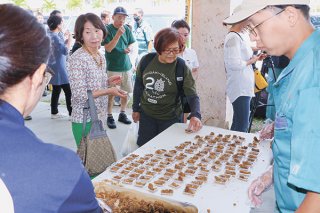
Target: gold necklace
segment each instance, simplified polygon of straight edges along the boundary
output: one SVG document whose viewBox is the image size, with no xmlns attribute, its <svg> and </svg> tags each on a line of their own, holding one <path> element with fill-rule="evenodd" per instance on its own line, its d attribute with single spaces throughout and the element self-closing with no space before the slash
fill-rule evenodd
<svg viewBox="0 0 320 213">
<path fill-rule="evenodd" d="M 100 54 L 98 52 L 97 54 L 100 60 L 99 62 L 97 59 L 91 51 L 84 45 L 83 44 L 83 48 L 91 55 L 98 67 L 102 67 L 102 58 Z"/>
</svg>

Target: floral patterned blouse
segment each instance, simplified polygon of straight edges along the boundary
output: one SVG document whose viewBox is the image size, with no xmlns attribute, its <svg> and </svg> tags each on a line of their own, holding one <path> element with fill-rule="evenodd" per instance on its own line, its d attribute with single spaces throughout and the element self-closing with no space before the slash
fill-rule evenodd
<svg viewBox="0 0 320 213">
<path fill-rule="evenodd" d="M 85 103 L 87 99 L 87 90 L 92 90 L 107 89 L 107 84 L 106 63 L 105 58 L 100 52 L 99 54 L 102 59 L 102 66 L 98 66 L 96 62 L 93 58 L 84 48 L 80 48 L 71 55 L 68 60 L 67 65 L 72 96 L 71 99 L 71 103 L 73 108 L 71 118 L 72 122 L 77 123 L 83 123 L 83 108 Z M 107 106 L 108 100 L 107 96 L 101 96 L 94 99 L 99 119 L 105 122 L 107 115 Z M 91 121 L 90 115 L 88 115 L 87 121 Z"/>
</svg>

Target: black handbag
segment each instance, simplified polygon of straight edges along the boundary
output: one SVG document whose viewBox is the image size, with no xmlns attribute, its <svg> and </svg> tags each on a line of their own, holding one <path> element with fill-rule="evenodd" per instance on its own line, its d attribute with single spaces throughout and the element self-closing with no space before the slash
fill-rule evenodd
<svg viewBox="0 0 320 213">
<path fill-rule="evenodd" d="M 83 122 L 82 137 L 77 153 L 82 161 L 90 176 L 95 176 L 105 171 L 107 167 L 116 161 L 116 155 L 113 147 L 106 132 L 103 127 L 102 121 L 98 119 L 96 108 L 91 90 L 88 90 L 88 99 L 83 110 Z M 92 125 L 88 135 L 85 135 L 85 130 L 87 119 L 88 112 L 90 113 Z"/>
</svg>

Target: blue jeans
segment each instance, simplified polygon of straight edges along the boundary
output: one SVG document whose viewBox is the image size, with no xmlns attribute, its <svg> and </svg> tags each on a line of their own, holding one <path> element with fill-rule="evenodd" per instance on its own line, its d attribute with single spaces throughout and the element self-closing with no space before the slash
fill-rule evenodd
<svg viewBox="0 0 320 213">
<path fill-rule="evenodd" d="M 170 120 L 161 120 L 153 118 L 147 115 L 142 111 L 140 114 L 139 128 L 138 135 L 137 145 L 140 147 L 152 139 L 166 129 L 175 123 L 179 123 L 181 119 L 177 118 L 174 118 Z"/>
<path fill-rule="evenodd" d="M 239 96 L 232 104 L 234 113 L 233 116 L 233 121 L 232 123 L 231 130 L 236 131 L 243 132 L 247 132 L 249 124 L 250 104 L 251 97 L 245 96 Z"/>
</svg>

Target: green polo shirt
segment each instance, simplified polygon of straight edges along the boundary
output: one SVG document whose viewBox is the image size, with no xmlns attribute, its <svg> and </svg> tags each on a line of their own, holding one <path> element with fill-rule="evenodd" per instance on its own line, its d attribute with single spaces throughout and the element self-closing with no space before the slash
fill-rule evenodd
<svg viewBox="0 0 320 213">
<path fill-rule="evenodd" d="M 132 65 L 130 61 L 129 55 L 124 52 L 125 49 L 131 44 L 135 42 L 135 40 L 131 31 L 129 27 L 125 25 L 124 24 L 125 31 L 120 37 L 118 42 L 113 50 L 109 53 L 106 50 L 105 55 L 107 63 L 107 70 L 110 71 L 118 72 L 129 71 L 132 67 Z M 106 37 L 102 43 L 102 45 L 108 44 L 115 36 L 119 28 L 115 28 L 113 24 L 110 24 L 106 26 L 107 31 L 107 35 Z"/>
</svg>

